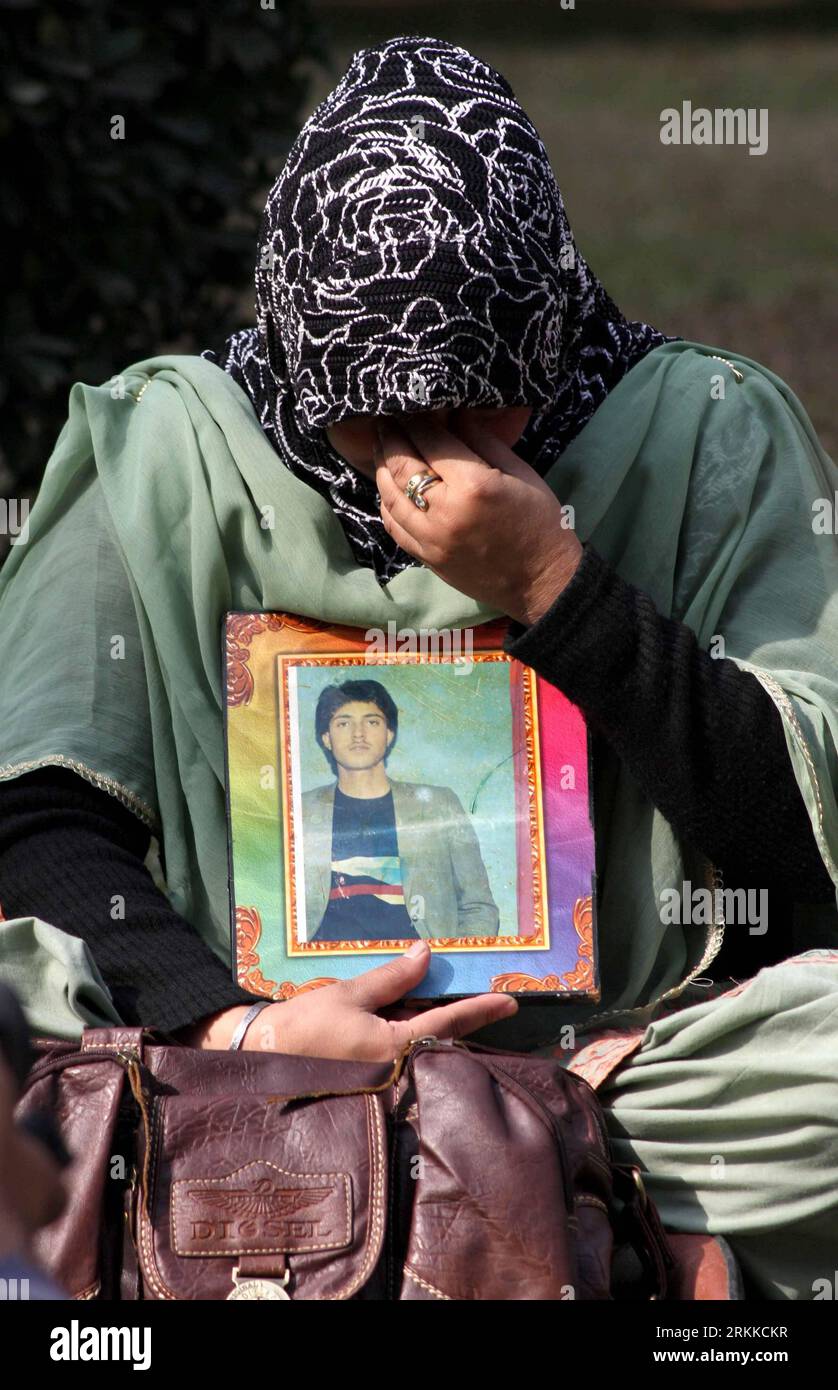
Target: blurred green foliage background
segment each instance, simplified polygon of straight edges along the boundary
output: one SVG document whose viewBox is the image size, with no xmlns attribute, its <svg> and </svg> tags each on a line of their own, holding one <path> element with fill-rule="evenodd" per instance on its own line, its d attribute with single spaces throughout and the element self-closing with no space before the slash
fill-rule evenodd
<svg viewBox="0 0 838 1390">
<path fill-rule="evenodd" d="M 226 0 L 219 6 L 172 1 L 157 6 L 126 0 L 0 0 L 0 155 L 5 177 L 0 209 L 3 340 L 0 348 L 1 496 L 5 488 L 32 488 L 40 475 L 67 411 L 67 393 L 74 380 L 101 383 L 130 362 L 155 354 L 169 344 L 203 347 L 219 339 L 239 314 L 240 285 L 251 275 L 259 207 L 299 127 L 299 113 L 307 87 L 306 68 L 324 53 L 306 0 L 274 0 L 267 10 L 256 0 Z"/>
</svg>

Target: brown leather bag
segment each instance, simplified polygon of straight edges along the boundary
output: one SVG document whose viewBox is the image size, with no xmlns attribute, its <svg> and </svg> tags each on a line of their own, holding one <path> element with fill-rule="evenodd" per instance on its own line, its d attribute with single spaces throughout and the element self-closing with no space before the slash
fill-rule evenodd
<svg viewBox="0 0 838 1390">
<path fill-rule="evenodd" d="M 675 1262 L 637 1171 L 613 1165 L 598 1099 L 587 1083 L 551 1060 L 426 1039 L 412 1044 L 393 1065 L 339 1062 L 258 1052 L 210 1052 L 159 1043 L 140 1029 L 87 1030 L 80 1044 L 40 1042 L 18 1113 L 50 1106 L 74 1160 L 68 1171 L 70 1198 L 64 1216 L 38 1236 L 36 1254 L 49 1272 L 75 1298 L 184 1300 L 242 1298 L 434 1300 L 543 1300 L 665 1297 Z"/>
</svg>

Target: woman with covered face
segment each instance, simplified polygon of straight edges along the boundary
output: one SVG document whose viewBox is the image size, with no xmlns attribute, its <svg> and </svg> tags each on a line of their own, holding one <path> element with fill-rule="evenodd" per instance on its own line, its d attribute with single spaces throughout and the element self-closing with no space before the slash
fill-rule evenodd
<svg viewBox="0 0 838 1390">
<path fill-rule="evenodd" d="M 400 37 L 356 54 L 341 81 L 304 125 L 267 200 L 256 263 L 256 323 L 201 356 L 155 356 L 119 371 L 124 390 L 79 384 L 30 518 L 30 543 L 14 549 L 0 576 L 4 660 L 0 680 L 0 884 L 2 964 L 40 1030 L 67 1037 L 92 1022 L 152 1025 L 195 1047 L 227 1047 L 254 998 L 230 979 L 218 632 L 227 609 L 283 610 L 351 626 L 460 627 L 507 615 L 506 650 L 560 689 L 585 712 L 593 737 L 601 1003 L 527 1008 L 500 994 L 384 1017 L 428 969 L 427 942 L 356 979 L 268 1006 L 242 1045 L 323 1056 L 384 1060 L 412 1036 L 473 1034 L 500 1047 L 556 1051 L 560 1029 L 573 1023 L 576 1047 L 558 1055 L 599 1087 L 617 1160 L 639 1164 L 668 1227 L 728 1235 L 752 1288 L 770 1297 L 808 1297 L 834 1267 L 838 1165 L 838 918 L 838 671 L 838 559 L 834 538 L 812 527 L 813 507 L 838 491 L 838 475 L 790 388 L 748 357 L 670 336 L 620 313 L 577 247 L 540 138 L 503 77 L 464 49 L 430 38 Z M 142 864 L 153 832 L 164 851 L 165 894 Z M 767 894 L 768 916 L 755 925 L 736 909 L 755 888 Z M 715 889 L 710 916 L 688 910 L 699 885 Z M 675 891 L 685 909 L 674 917 L 660 906 Z"/>
</svg>

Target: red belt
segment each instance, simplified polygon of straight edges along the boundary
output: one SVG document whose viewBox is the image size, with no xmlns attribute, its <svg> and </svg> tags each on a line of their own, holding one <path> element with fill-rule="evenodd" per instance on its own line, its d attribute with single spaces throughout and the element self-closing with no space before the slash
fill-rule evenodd
<svg viewBox="0 0 838 1390">
<path fill-rule="evenodd" d="M 375 894 L 376 896 L 397 897 L 403 902 L 403 887 L 383 884 L 379 886 L 372 884 L 355 884 L 331 889 L 328 900 L 338 900 L 352 896 Z"/>
</svg>

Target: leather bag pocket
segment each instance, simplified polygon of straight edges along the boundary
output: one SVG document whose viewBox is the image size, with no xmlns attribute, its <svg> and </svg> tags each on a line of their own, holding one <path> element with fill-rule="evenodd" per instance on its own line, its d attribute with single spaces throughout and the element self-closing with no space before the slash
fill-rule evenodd
<svg viewBox="0 0 838 1390">
<path fill-rule="evenodd" d="M 112 1058 L 90 1058 L 76 1052 L 51 1066 L 49 1058 L 38 1067 L 16 1109 L 18 1119 L 41 1108 L 50 1111 L 72 1160 L 63 1177 L 68 1199 L 61 1217 L 34 1235 L 33 1252 L 38 1262 L 73 1299 L 90 1299 L 111 1295 L 107 1283 L 111 1262 L 106 1249 L 106 1200 L 117 1183 L 123 1158 L 114 1152 L 117 1121 L 125 1084 L 125 1068 Z"/>
<path fill-rule="evenodd" d="M 574 1298 L 579 1284 L 573 1226 L 573 1195 L 560 1126 L 538 1096 L 492 1059 L 473 1057 L 464 1050 L 441 1047 L 418 1052 L 411 1061 L 418 1107 L 419 1147 L 412 1217 L 399 1299 L 404 1300 L 533 1300 L 550 1301 Z"/>
<path fill-rule="evenodd" d="M 244 1280 L 284 1285 L 288 1298 L 310 1300 L 382 1297 L 380 1268 L 387 1207 L 386 1126 L 381 1098 L 375 1093 L 291 1099 L 242 1092 L 158 1097 L 153 1101 L 146 1197 L 137 1204 L 137 1246 L 145 1297 L 172 1300 L 227 1299 Z"/>
</svg>

